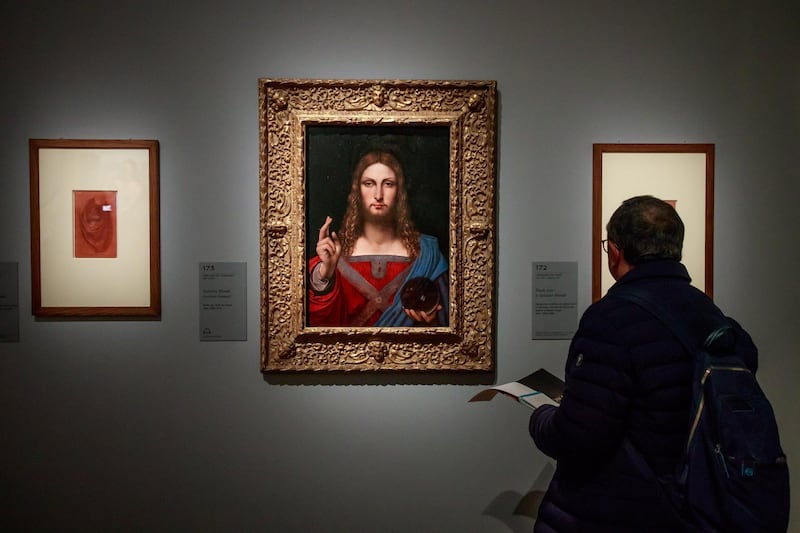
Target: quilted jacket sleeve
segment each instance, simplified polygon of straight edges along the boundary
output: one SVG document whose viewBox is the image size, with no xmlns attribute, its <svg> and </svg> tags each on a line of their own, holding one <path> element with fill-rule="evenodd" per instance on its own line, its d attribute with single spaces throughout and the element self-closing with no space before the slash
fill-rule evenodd
<svg viewBox="0 0 800 533">
<path fill-rule="evenodd" d="M 576 465 L 587 464 L 608 456 L 618 449 L 625 434 L 625 426 L 630 407 L 631 385 L 628 350 L 621 341 L 618 325 L 614 323 L 614 313 L 600 310 L 596 306 L 585 313 L 570 348 L 565 371 L 566 390 L 560 407 L 538 408 L 532 414 L 530 420 L 530 432 L 538 448 L 550 457 Z"/>
</svg>

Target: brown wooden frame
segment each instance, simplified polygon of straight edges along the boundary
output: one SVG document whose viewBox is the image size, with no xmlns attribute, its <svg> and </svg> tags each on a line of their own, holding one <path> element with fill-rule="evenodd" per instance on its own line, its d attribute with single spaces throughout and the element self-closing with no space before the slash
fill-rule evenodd
<svg viewBox="0 0 800 533">
<path fill-rule="evenodd" d="M 490 371 L 494 369 L 495 225 L 496 82 L 487 81 L 259 79 L 261 291 L 261 368 L 263 372 L 354 371 Z M 314 238 L 306 218 L 306 128 L 321 125 L 360 127 L 399 125 L 446 127 L 449 137 L 449 277 L 450 313 L 447 327 L 312 327 L 307 325 L 307 239 Z"/>
<path fill-rule="evenodd" d="M 158 320 L 161 314 L 159 196 L 159 142 L 154 140 L 29 139 L 30 175 L 32 302 L 32 313 L 38 317 L 126 319 L 131 318 Z M 119 246 L 129 246 L 117 259 L 79 259 L 74 257 L 66 242 L 68 233 L 74 239 L 72 217 L 72 191 L 92 187 L 108 190 L 119 190 L 120 203 L 128 203 L 125 216 L 118 211 L 117 216 L 129 217 L 126 232 L 134 238 L 123 240 Z M 73 285 L 80 286 L 80 291 L 71 289 Z"/>
<path fill-rule="evenodd" d="M 607 206 L 604 213 L 603 198 L 603 175 L 604 171 L 603 154 L 629 154 L 634 156 L 642 154 L 704 154 L 705 160 L 704 182 L 697 185 L 703 190 L 705 195 L 703 220 L 704 224 L 703 243 L 704 265 L 701 271 L 703 278 L 703 291 L 713 297 L 713 246 L 714 224 L 714 144 L 593 144 L 593 195 L 592 226 L 592 296 L 593 302 L 603 296 L 602 273 L 606 267 L 601 246 L 606 224 L 612 212 L 619 205 Z M 662 195 L 632 187 L 626 198 L 641 194 L 649 194 L 666 199 Z M 642 167 L 641 174 L 645 178 L 648 170 Z M 693 228 L 687 227 L 687 237 Z"/>
</svg>

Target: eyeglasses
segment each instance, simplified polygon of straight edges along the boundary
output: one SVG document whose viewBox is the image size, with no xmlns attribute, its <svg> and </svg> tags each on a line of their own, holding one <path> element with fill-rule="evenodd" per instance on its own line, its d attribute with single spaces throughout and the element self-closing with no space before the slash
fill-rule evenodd
<svg viewBox="0 0 800 533">
<path fill-rule="evenodd" d="M 604 252 L 607 253 L 608 253 L 608 246 L 609 240 L 607 239 L 603 239 L 605 240 L 601 240 L 601 246 Z"/>
</svg>

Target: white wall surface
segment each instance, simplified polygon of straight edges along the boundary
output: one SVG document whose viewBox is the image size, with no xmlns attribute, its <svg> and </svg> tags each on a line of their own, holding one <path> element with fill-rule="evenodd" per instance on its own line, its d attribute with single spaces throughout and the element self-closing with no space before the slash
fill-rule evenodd
<svg viewBox="0 0 800 533">
<path fill-rule="evenodd" d="M 800 6 L 797 2 L 639 1 L 278 1 L 11 1 L 0 7 L 0 261 L 20 262 L 21 342 L 0 344 L 0 473 L 7 495 L 0 500 L 0 526 L 82 530 L 528 532 L 534 520 L 512 513 L 524 494 L 545 487 L 554 467 L 529 441 L 526 410 L 501 398 L 485 405 L 466 402 L 482 385 L 446 378 L 424 382 L 399 379 L 264 379 L 259 371 L 258 77 L 339 78 L 495 79 L 499 88 L 497 382 L 509 381 L 543 365 L 561 375 L 568 342 L 531 340 L 531 262 L 578 261 L 580 310 L 590 303 L 592 142 L 714 143 L 716 147 L 715 300 L 750 331 L 761 350 L 760 379 L 776 409 L 795 479 L 800 452 L 798 314 L 800 260 L 796 206 L 800 191 L 797 152 L 800 139 Z M 162 320 L 154 322 L 38 321 L 31 313 L 28 138 L 155 138 L 161 145 Z M 248 342 L 199 343 L 197 264 L 202 261 L 244 261 L 248 268 Z M 790 531 L 800 531 L 797 490 Z"/>
</svg>

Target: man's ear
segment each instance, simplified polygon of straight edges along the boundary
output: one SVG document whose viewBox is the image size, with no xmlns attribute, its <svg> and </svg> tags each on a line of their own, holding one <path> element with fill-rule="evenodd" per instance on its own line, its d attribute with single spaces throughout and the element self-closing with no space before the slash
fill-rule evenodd
<svg viewBox="0 0 800 533">
<path fill-rule="evenodd" d="M 608 254 L 608 267 L 609 271 L 614 279 L 618 279 L 617 272 L 619 265 L 620 256 L 621 254 L 619 249 L 610 240 L 607 245 L 608 249 L 607 256 Z"/>
<path fill-rule="evenodd" d="M 608 252 L 611 257 L 616 261 L 618 260 L 621 255 L 621 251 L 617 246 L 616 244 L 611 241 L 608 241 Z"/>
<path fill-rule="evenodd" d="M 615 243 L 609 242 L 608 251 L 608 267 L 611 274 L 614 279 L 617 280 L 633 268 L 626 260 L 621 249 L 617 247 Z"/>
</svg>

